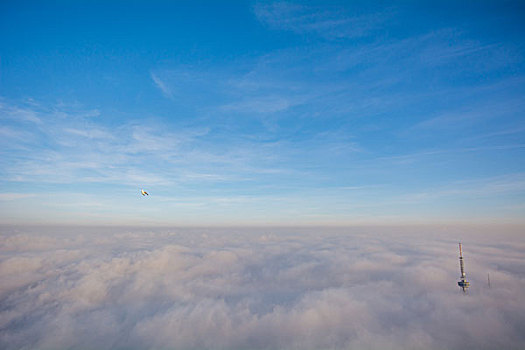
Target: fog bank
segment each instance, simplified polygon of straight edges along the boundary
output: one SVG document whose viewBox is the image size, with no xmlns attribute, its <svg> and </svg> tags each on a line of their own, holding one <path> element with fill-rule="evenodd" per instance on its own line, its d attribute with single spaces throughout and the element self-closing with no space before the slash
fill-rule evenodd
<svg viewBox="0 0 525 350">
<path fill-rule="evenodd" d="M 327 349 L 520 349 L 525 343 L 525 239 L 517 235 L 463 233 L 459 230 L 435 231 L 422 228 L 408 231 L 377 228 L 197 229 L 59 228 L 3 228 L 0 241 L 0 349 L 17 349 Z M 459 275 L 457 242 L 463 242 L 466 271 L 472 285 L 465 296 L 456 285 Z M 487 273 L 491 277 L 491 289 L 487 284 Z"/>
</svg>

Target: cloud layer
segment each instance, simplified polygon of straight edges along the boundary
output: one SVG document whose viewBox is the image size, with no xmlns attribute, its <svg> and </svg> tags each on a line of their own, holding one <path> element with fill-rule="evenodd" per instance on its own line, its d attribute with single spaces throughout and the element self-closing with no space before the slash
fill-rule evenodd
<svg viewBox="0 0 525 350">
<path fill-rule="evenodd" d="M 439 234 L 427 228 L 408 231 L 382 228 L 322 229 L 155 229 L 24 229 L 2 228 L 0 259 L 0 347 L 4 349 L 44 348 L 211 349 L 458 349 L 464 347 L 483 349 L 518 349 L 525 341 L 525 259 L 525 241 L 517 236 L 497 238 L 479 234 Z M 468 295 L 463 295 L 456 284 L 458 275 L 457 244 L 460 235 L 463 239 L 467 273 L 472 285 Z M 487 272 L 491 275 L 492 289 L 487 286 Z"/>
</svg>

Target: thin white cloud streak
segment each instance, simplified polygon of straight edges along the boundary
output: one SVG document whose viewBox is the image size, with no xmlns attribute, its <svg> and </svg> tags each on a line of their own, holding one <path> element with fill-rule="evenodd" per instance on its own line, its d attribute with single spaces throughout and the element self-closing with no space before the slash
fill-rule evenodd
<svg viewBox="0 0 525 350">
<path fill-rule="evenodd" d="M 247 99 L 224 105 L 220 108 L 227 112 L 258 113 L 272 113 L 277 112 L 284 111 L 288 109 L 294 105 L 300 104 L 299 100 L 296 102 L 280 97 L 266 96 L 268 97 L 261 98 Z"/>
<path fill-rule="evenodd" d="M 428 161 L 440 156 L 462 153 L 468 153 L 509 150 L 525 148 L 525 144 L 512 144 L 488 146 L 472 147 L 441 149 L 432 149 L 408 154 L 392 155 L 393 156 L 380 157 L 373 159 L 374 162 L 378 161 L 379 167 L 385 163 L 396 164 L 405 164 Z"/>
<path fill-rule="evenodd" d="M 428 349 L 459 349 L 468 346 L 479 349 L 518 349 L 525 340 L 522 329 L 524 323 L 525 243 L 521 235 L 498 236 L 460 227 L 443 230 L 420 228 L 286 229 L 166 229 L 148 230 L 126 229 L 20 228 L 12 229 L 4 227 L 0 239 L 0 325 L 1 329 L 0 346 L 4 349 L 33 348 L 82 348 L 88 345 L 102 349 L 120 348 L 139 349 L 175 348 L 180 349 L 347 349 L 351 348 Z M 456 285 L 458 278 L 457 242 L 463 240 L 467 275 L 471 282 L 469 294 L 465 296 Z M 486 272 L 491 273 L 492 289 L 486 286 Z"/>
<path fill-rule="evenodd" d="M 457 198 L 466 197 L 470 197 L 474 198 L 479 197 L 490 197 L 499 195 L 510 194 L 517 195 L 525 192 L 525 174 L 521 173 L 509 175 L 464 181 L 457 181 L 445 187 L 438 188 L 434 188 L 430 191 L 411 194 L 405 196 L 406 199 L 428 199 L 446 197 L 452 197 Z"/>
<path fill-rule="evenodd" d="M 26 122 L 30 122 L 36 124 L 42 124 L 42 121 L 32 109 L 28 108 L 21 108 L 17 106 L 13 106 L 4 102 L 0 101 L 0 119 L 6 120 L 10 120 Z"/>
<path fill-rule="evenodd" d="M 114 135 L 113 135 L 106 130 L 96 127 L 92 127 L 88 129 L 83 129 L 67 128 L 63 130 L 64 132 L 69 133 L 80 136 L 85 137 L 89 139 L 104 139 L 109 140 L 114 138 Z"/>
<path fill-rule="evenodd" d="M 345 14 L 341 9 L 328 10 L 313 6 L 309 6 L 288 2 L 275 2 L 265 3 L 259 2 L 254 5 L 253 11 L 258 20 L 273 29 L 287 30 L 302 34 L 315 34 L 327 39 L 353 38 L 366 36 L 378 29 L 383 22 L 392 15 L 387 10 L 381 12 L 362 15 L 358 16 Z"/>
<path fill-rule="evenodd" d="M 173 97 L 173 94 L 171 89 L 158 75 L 154 73 L 150 73 L 150 75 L 156 87 L 161 91 L 164 96 L 170 99 L 174 98 Z"/>
<path fill-rule="evenodd" d="M 513 99 L 509 98 L 504 101 L 491 102 L 481 105 L 477 105 L 467 110 L 461 110 L 442 114 L 423 121 L 413 126 L 413 131 L 420 131 L 426 129 L 431 129 L 433 133 L 436 129 L 447 129 L 468 128 L 487 122 L 487 120 L 500 118 L 506 115 L 513 115 L 525 109 L 525 104 L 521 98 L 517 98 Z"/>
<path fill-rule="evenodd" d="M 0 193 L 0 201 L 10 201 L 28 198 L 34 197 L 37 194 L 27 193 Z"/>
</svg>

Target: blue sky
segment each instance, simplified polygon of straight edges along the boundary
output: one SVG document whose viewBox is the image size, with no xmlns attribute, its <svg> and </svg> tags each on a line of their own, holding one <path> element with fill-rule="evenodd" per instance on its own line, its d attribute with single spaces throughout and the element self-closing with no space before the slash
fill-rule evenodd
<svg viewBox="0 0 525 350">
<path fill-rule="evenodd" d="M 523 223 L 525 208 L 525 64 L 525 6 L 519 2 L 310 2 L 184 2 L 3 1 L 0 5 L 0 223 L 128 224 L 165 225 L 426 223 L 471 222 Z M 150 192 L 150 198 L 139 196 L 140 187 Z"/>
</svg>

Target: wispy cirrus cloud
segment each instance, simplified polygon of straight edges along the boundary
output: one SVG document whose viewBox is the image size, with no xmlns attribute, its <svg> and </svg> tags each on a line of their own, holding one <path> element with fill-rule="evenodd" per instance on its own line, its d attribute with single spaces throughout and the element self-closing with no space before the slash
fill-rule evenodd
<svg viewBox="0 0 525 350">
<path fill-rule="evenodd" d="M 11 121 L 25 122 L 29 122 L 37 124 L 41 124 L 42 120 L 38 117 L 36 112 L 32 108 L 15 106 L 11 105 L 4 101 L 0 100 L 0 119 Z"/>
<path fill-rule="evenodd" d="M 271 165 L 268 161 L 278 156 L 270 150 L 268 145 L 257 146 L 257 140 L 243 139 L 232 145 L 229 141 L 218 147 L 208 139 L 217 137 L 211 128 L 200 126 L 195 127 L 189 126 L 176 127 L 152 120 L 131 120 L 110 128 L 98 120 L 93 119 L 90 112 L 78 108 L 74 113 L 60 106 L 49 108 L 34 108 L 25 106 L 26 110 L 44 122 L 33 127 L 18 128 L 22 121 L 12 120 L 9 125 L 0 129 L 7 137 L 1 141 L 5 155 L 2 161 L 2 172 L 5 180 L 10 181 L 37 183 L 120 183 L 131 184 L 144 183 L 169 184 L 194 181 L 199 177 L 209 182 L 249 177 L 260 172 L 265 172 L 265 168 L 275 169 L 278 165 Z M 161 164 L 152 169 L 149 165 L 157 162 Z"/>
<path fill-rule="evenodd" d="M 378 29 L 381 24 L 390 16 L 388 11 L 383 11 L 379 13 L 375 13 L 356 15 L 350 15 L 345 13 L 342 8 L 328 8 L 319 6 L 305 5 L 301 3 L 283 2 L 273 2 L 267 3 L 257 2 L 254 7 L 254 12 L 259 21 L 274 29 L 288 30 L 299 33 L 315 34 L 328 39 L 349 38 L 363 37 Z"/>
<path fill-rule="evenodd" d="M 503 100 L 490 101 L 480 105 L 464 107 L 452 112 L 447 112 L 423 121 L 413 126 L 415 130 L 431 129 L 464 128 L 475 126 L 477 124 L 485 124 L 488 120 L 501 118 L 525 111 L 525 104 L 522 98 L 507 98 Z"/>
<path fill-rule="evenodd" d="M 163 81 L 158 75 L 152 72 L 150 75 L 155 85 L 162 93 L 165 97 L 172 99 L 173 97 L 172 89 L 170 88 L 168 84 Z"/>
<path fill-rule="evenodd" d="M 519 196 L 525 194 L 525 174 L 520 173 L 516 174 L 510 174 L 502 176 L 478 179 L 473 179 L 461 181 L 456 181 L 446 186 L 431 189 L 424 192 L 415 193 L 406 195 L 405 198 L 410 199 L 428 200 L 447 197 L 458 198 L 466 197 L 473 198 L 493 197 L 507 194 Z"/>
<path fill-rule="evenodd" d="M 293 106 L 302 103 L 299 101 L 294 101 L 284 97 L 280 96 L 265 96 L 263 97 L 258 97 L 250 99 L 249 98 L 239 101 L 234 102 L 221 106 L 220 108 L 227 112 L 256 113 L 272 113 L 284 111 L 288 109 Z"/>
<path fill-rule="evenodd" d="M 36 196 L 36 194 L 30 193 L 1 193 L 0 196 L 0 201 L 10 201 L 29 198 Z"/>
<path fill-rule="evenodd" d="M 107 130 L 103 130 L 105 129 L 93 126 L 87 129 L 70 128 L 66 128 L 63 130 L 65 133 L 69 133 L 75 135 L 76 135 L 90 139 L 105 139 L 107 140 L 116 137 Z"/>
</svg>

